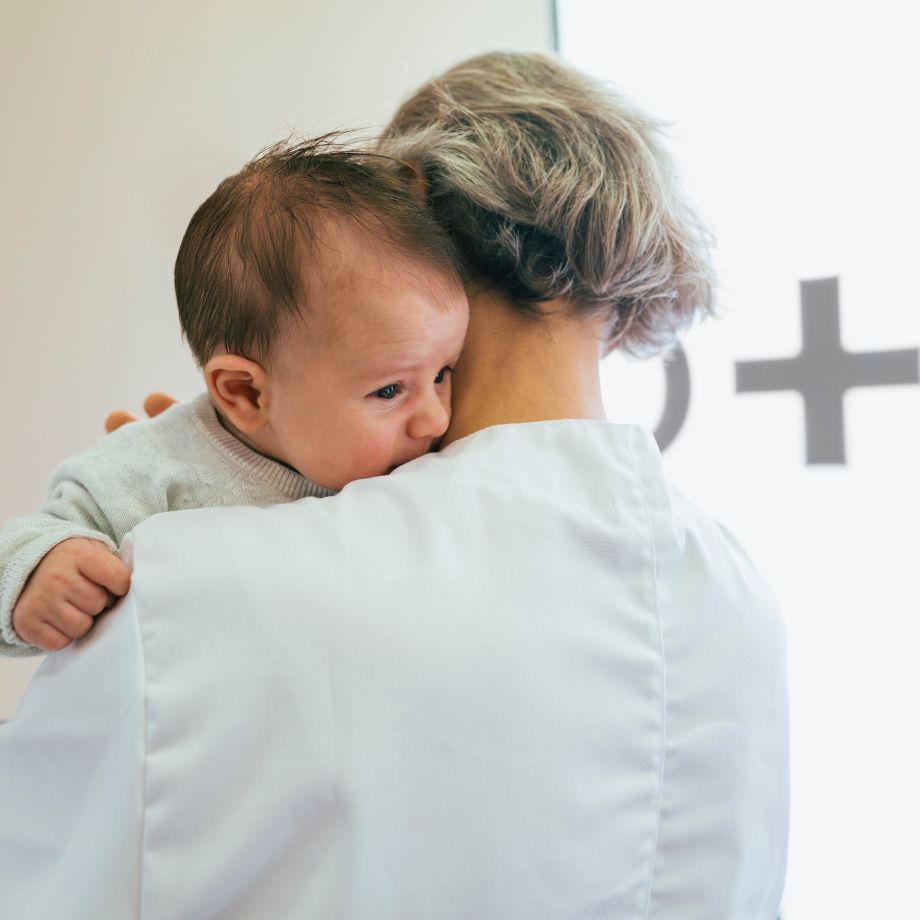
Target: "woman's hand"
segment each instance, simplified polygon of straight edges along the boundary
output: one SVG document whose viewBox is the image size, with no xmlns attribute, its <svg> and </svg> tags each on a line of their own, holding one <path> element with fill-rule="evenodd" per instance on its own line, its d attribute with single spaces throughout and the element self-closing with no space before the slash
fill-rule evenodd
<svg viewBox="0 0 920 920">
<path fill-rule="evenodd" d="M 144 412 L 152 418 L 160 414 L 176 402 L 174 398 L 166 394 L 157 392 L 149 395 L 143 403 Z M 120 410 L 110 414 L 105 421 L 105 432 L 110 433 L 128 423 L 136 421 L 136 417 L 125 411 Z"/>
</svg>

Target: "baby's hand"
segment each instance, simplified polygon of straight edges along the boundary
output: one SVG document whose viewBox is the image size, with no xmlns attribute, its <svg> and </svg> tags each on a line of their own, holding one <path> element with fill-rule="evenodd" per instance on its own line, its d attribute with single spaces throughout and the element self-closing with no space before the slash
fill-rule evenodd
<svg viewBox="0 0 920 920">
<path fill-rule="evenodd" d="M 81 538 L 72 538 L 59 544 L 48 553 L 32 573 L 13 610 L 12 619 L 13 628 L 21 639 L 46 651 L 58 651 L 85 634 L 92 626 L 94 617 L 110 606 L 116 598 L 127 593 L 130 583 L 130 572 L 121 560 L 99 541 Z"/>
</svg>

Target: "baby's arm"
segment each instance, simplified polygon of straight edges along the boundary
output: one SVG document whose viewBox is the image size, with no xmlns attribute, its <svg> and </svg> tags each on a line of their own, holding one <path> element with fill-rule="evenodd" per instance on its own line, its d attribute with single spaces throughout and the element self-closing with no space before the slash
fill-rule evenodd
<svg viewBox="0 0 920 920">
<path fill-rule="evenodd" d="M 114 599 L 127 593 L 130 583 L 130 571 L 105 545 L 94 539 L 69 538 L 52 549 L 41 561 L 29 578 L 12 611 L 12 628 L 20 639 L 45 651 L 59 650 L 89 631 L 94 617 L 110 606 Z"/>
<path fill-rule="evenodd" d="M 13 520 L 0 531 L 0 655 L 19 657 L 60 648 L 88 630 L 93 616 L 109 605 L 112 596 L 126 593 L 130 577 L 125 565 L 114 555 L 123 533 L 119 533 L 84 483 L 93 479 L 81 475 L 83 463 L 78 459 L 66 463 L 55 475 L 50 496 L 38 513 Z"/>
</svg>

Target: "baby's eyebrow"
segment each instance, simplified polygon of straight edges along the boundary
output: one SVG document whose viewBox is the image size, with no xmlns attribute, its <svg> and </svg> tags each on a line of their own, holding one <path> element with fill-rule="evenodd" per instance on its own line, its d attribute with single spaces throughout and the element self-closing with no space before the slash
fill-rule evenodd
<svg viewBox="0 0 920 920">
<path fill-rule="evenodd" d="M 361 370 L 361 376 L 366 378 L 375 380 L 380 378 L 389 377 L 394 378 L 417 371 L 421 367 L 421 363 L 409 364 L 398 364 L 394 362 L 389 364 L 377 364 L 366 370 Z"/>
<path fill-rule="evenodd" d="M 427 363 L 427 356 L 419 360 L 403 362 L 399 357 L 394 357 L 392 361 L 385 361 L 379 360 L 365 368 L 358 368 L 355 373 L 363 379 L 372 382 L 387 378 L 394 380 L 402 376 L 416 372 Z M 463 350 L 451 355 L 445 363 L 449 365 L 454 364 Z"/>
</svg>

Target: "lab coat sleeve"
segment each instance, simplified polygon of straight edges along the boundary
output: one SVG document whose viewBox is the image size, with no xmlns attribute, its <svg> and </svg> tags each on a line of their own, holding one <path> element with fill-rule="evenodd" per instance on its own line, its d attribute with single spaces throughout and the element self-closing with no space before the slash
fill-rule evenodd
<svg viewBox="0 0 920 920">
<path fill-rule="evenodd" d="M 138 916 L 145 748 L 145 691 L 143 654 L 134 602 L 130 595 L 100 619 L 85 639 L 47 658 L 31 682 L 14 718 L 0 727 L 0 902 L 3 916 L 23 920 L 46 920 L 51 917 L 131 918 Z"/>
</svg>

